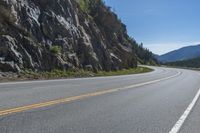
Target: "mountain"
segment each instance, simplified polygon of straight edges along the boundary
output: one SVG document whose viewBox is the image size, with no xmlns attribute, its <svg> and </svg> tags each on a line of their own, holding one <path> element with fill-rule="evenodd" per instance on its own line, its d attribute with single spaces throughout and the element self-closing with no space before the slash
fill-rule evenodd
<svg viewBox="0 0 200 133">
<path fill-rule="evenodd" d="M 50 71 L 54 69 L 60 69 L 64 70 L 71 69 L 89 69 L 94 71 L 103 70 L 109 71 L 110 70 L 115 70 L 137 66 L 137 62 L 140 61 L 145 63 L 154 61 L 154 59 L 151 52 L 137 44 L 135 40 L 128 36 L 126 26 L 118 19 L 117 15 L 110 10 L 101 0 L 1 0 L 0 3 L 0 65 L 0 71 L 15 71 L 15 72 L 27 69 L 31 69 L 37 71 Z M 138 51 L 140 51 L 140 55 L 137 55 Z"/>
<path fill-rule="evenodd" d="M 173 66 L 185 67 L 196 68 L 200 68 L 200 57 L 198 57 L 196 58 L 190 59 L 182 61 L 179 61 L 166 63 L 166 65 Z"/>
<path fill-rule="evenodd" d="M 196 45 L 194 46 L 190 46 L 184 47 L 180 49 L 173 51 L 157 57 L 157 59 L 161 62 L 169 62 L 180 61 L 194 58 L 200 56 L 200 45 Z"/>
</svg>

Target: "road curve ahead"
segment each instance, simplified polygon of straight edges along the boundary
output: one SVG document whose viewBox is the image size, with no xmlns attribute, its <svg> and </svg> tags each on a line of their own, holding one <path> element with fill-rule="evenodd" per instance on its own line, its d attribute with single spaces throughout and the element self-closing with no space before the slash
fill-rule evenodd
<svg viewBox="0 0 200 133">
<path fill-rule="evenodd" d="M 200 73 L 196 71 L 169 68 L 153 67 L 155 70 L 149 73 L 132 75 L 104 77 L 86 78 L 57 80 L 21 82 L 11 83 L 0 83 L 0 133 L 170 133 L 199 133 L 200 129 L 199 123 L 200 105 L 199 97 L 200 93 Z"/>
</svg>

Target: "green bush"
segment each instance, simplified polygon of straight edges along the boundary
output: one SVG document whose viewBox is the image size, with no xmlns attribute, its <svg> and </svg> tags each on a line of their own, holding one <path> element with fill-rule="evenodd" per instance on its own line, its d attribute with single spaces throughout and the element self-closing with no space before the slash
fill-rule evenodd
<svg viewBox="0 0 200 133">
<path fill-rule="evenodd" d="M 89 11 L 89 1 L 87 0 L 79 0 L 79 4 L 82 11 L 87 12 Z"/>
<path fill-rule="evenodd" d="M 57 55 L 61 54 L 61 47 L 59 46 L 54 45 L 54 47 L 53 45 L 50 49 L 50 52 L 55 55 Z"/>
<path fill-rule="evenodd" d="M 104 2 L 101 0 L 79 0 L 79 3 L 81 10 L 85 12 L 90 14 L 91 16 L 91 13 L 94 14 L 94 11 L 96 13 L 98 9 L 97 9 L 100 5 L 104 5 Z"/>
</svg>

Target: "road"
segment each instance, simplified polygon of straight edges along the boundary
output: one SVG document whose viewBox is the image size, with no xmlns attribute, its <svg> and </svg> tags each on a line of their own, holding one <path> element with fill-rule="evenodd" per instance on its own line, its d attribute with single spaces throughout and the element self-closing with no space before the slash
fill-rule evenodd
<svg viewBox="0 0 200 133">
<path fill-rule="evenodd" d="M 19 82 L 7 83 L 0 83 L 0 133 L 169 133 L 167 132 L 175 133 L 179 132 L 184 133 L 199 133 L 200 129 L 200 101 L 198 100 L 199 96 L 200 80 L 200 73 L 196 71 L 170 68 L 153 67 L 154 71 L 149 73 L 132 75 L 88 78 L 70 79 L 55 80 Z"/>
</svg>

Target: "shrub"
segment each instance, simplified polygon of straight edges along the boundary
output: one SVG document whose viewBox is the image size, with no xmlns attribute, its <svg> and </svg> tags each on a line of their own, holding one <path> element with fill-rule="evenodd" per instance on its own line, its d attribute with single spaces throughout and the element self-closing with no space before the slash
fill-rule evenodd
<svg viewBox="0 0 200 133">
<path fill-rule="evenodd" d="M 79 3 L 80 7 L 82 11 L 87 12 L 89 11 L 89 1 L 87 0 L 80 0 Z"/>
<path fill-rule="evenodd" d="M 57 55 L 61 54 L 61 47 L 59 46 L 54 46 L 56 45 L 52 46 L 50 49 L 50 52 L 55 55 Z"/>
<path fill-rule="evenodd" d="M 105 5 L 103 1 L 104 0 L 79 0 L 79 3 L 81 10 L 85 12 L 91 14 L 89 15 L 95 14 L 96 14 L 96 13 L 98 9 L 97 8 L 101 5 Z"/>
</svg>

